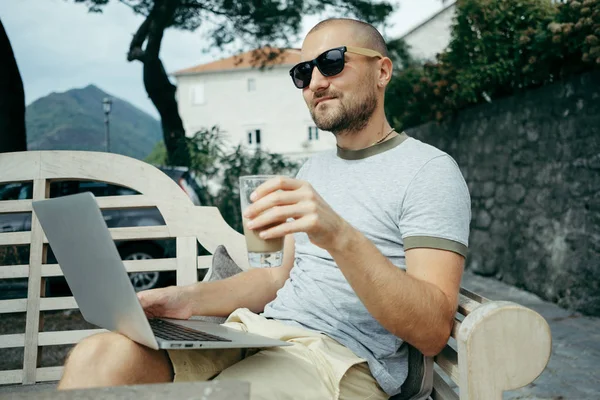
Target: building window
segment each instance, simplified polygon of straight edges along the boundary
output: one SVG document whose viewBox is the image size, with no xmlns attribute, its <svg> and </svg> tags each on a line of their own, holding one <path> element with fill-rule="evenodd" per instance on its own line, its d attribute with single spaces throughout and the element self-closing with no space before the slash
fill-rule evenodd
<svg viewBox="0 0 600 400">
<path fill-rule="evenodd" d="M 254 78 L 249 78 L 247 81 L 247 89 L 249 92 L 257 90 L 256 89 L 256 82 Z"/>
<path fill-rule="evenodd" d="M 308 130 L 308 140 L 311 141 L 315 140 L 319 140 L 319 131 L 317 127 L 309 127 Z"/>
<path fill-rule="evenodd" d="M 199 84 L 196 84 L 192 86 L 191 91 L 192 104 L 195 105 L 201 105 L 205 104 L 205 100 L 204 85 L 203 83 Z"/>
<path fill-rule="evenodd" d="M 258 129 L 254 130 L 248 131 L 248 144 L 251 145 L 261 146 L 261 129 Z"/>
</svg>

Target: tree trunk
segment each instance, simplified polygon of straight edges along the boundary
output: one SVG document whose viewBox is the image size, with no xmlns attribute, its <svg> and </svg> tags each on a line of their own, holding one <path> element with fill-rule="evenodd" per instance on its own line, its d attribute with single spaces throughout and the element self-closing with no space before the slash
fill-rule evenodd
<svg viewBox="0 0 600 400">
<path fill-rule="evenodd" d="M 177 102 L 175 97 L 176 87 L 171 83 L 159 57 L 160 49 L 164 31 L 172 21 L 175 11 L 179 5 L 179 1 L 175 0 L 160 1 L 156 0 L 153 8 L 132 39 L 128 56 L 129 61 L 136 59 L 143 63 L 143 81 L 149 97 L 160 114 L 164 141 L 167 152 L 167 161 L 168 165 L 190 166 L 190 159 L 183 124 L 179 114 Z M 142 51 L 142 45 L 147 40 L 146 48 Z"/>
<path fill-rule="evenodd" d="M 190 166 L 190 161 L 189 152 L 187 147 L 184 127 L 178 111 L 178 105 L 175 97 L 176 87 L 169 80 L 166 72 L 160 59 L 145 59 L 143 70 L 143 79 L 146 90 L 151 100 L 157 109 L 160 115 L 164 141 L 167 152 L 167 162 L 170 165 L 183 166 Z"/>
<path fill-rule="evenodd" d="M 5 152 L 10 152 L 23 151 L 27 150 L 25 119 L 25 98 L 22 80 L 11 45 L 5 30 L 0 20 L 0 153 Z"/>
</svg>

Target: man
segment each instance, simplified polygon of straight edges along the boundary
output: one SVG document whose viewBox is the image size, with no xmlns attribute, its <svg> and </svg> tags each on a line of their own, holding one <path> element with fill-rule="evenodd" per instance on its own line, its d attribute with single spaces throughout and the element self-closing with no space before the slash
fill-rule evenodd
<svg viewBox="0 0 600 400">
<path fill-rule="evenodd" d="M 245 216 L 251 220 L 249 227 L 260 231 L 263 238 L 285 237 L 284 264 L 280 267 L 247 271 L 221 281 L 153 290 L 139 294 L 147 315 L 186 319 L 193 315 L 229 316 L 227 325 L 292 342 L 293 346 L 252 351 L 230 350 L 153 351 L 113 332 L 82 340 L 70 356 L 59 388 L 162 382 L 174 380 L 233 379 L 251 381 L 252 399 L 323 398 L 383 399 L 399 392 L 407 373 L 407 342 L 431 357 L 445 346 L 453 324 L 468 238 L 470 211 L 469 192 L 457 165 L 447 154 L 393 130 L 384 115 L 384 93 L 393 71 L 382 36 L 370 25 L 349 19 L 331 19 L 317 24 L 306 37 L 301 52 L 303 61 L 290 71 L 294 84 L 301 90 L 318 129 L 334 132 L 338 151 L 315 156 L 302 167 L 296 179 L 276 178 L 257 188 Z"/>
</svg>

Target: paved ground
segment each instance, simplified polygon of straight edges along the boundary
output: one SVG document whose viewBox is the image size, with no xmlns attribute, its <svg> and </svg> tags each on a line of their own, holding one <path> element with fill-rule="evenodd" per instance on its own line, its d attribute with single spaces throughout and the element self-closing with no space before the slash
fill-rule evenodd
<svg viewBox="0 0 600 400">
<path fill-rule="evenodd" d="M 600 400 L 600 318 L 587 317 L 563 309 L 551 303 L 543 301 L 536 296 L 494 280 L 466 273 L 463 282 L 463 286 L 493 300 L 510 300 L 534 309 L 546 318 L 551 328 L 553 339 L 553 350 L 549 365 L 541 376 L 531 385 L 505 394 L 504 398 L 510 400 L 524 399 L 539 400 Z M 47 325 L 58 325 L 49 330 L 55 330 L 60 325 L 75 325 L 68 328 L 73 330 L 80 321 L 77 315 L 64 315 L 57 313 L 48 318 Z M 49 365 L 53 365 L 62 358 L 66 349 L 62 349 L 51 355 Z M 4 325 L 14 328 L 16 322 L 4 317 L 5 324 L 0 323 L 0 328 Z M 0 386 L 0 397 L 9 393 L 12 388 Z M 45 385 L 32 390 L 51 387 Z"/>
<path fill-rule="evenodd" d="M 536 311 L 546 318 L 552 331 L 553 347 L 550 361 L 546 369 L 534 383 L 518 390 L 507 393 L 503 398 L 513 400 L 520 399 L 553 400 L 566 399 L 571 400 L 600 400 L 600 318 L 586 317 L 574 312 L 565 310 L 551 303 L 546 302 L 534 295 L 494 280 L 477 276 L 467 273 L 463 280 L 463 286 L 493 300 L 506 300 L 513 301 L 528 307 Z"/>
</svg>

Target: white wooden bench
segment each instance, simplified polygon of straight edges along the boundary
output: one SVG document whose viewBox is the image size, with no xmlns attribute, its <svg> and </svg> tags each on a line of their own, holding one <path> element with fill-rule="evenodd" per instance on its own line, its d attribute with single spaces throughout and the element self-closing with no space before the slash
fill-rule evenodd
<svg viewBox="0 0 600 400">
<path fill-rule="evenodd" d="M 92 180 L 124 186 L 141 193 L 137 195 L 97 198 L 101 209 L 117 209 L 157 207 L 166 222 L 164 226 L 117 228 L 110 230 L 116 240 L 176 239 L 176 258 L 130 261 L 125 262 L 128 271 L 176 271 L 178 286 L 197 281 L 197 269 L 210 268 L 212 256 L 197 256 L 197 241 L 211 253 L 219 244 L 224 244 L 232 258 L 243 270 L 248 269 L 244 238 L 224 221 L 215 207 L 196 207 L 176 184 L 159 170 L 143 162 L 115 154 L 67 151 L 34 151 L 17 153 L 0 154 L 0 184 L 10 182 L 33 182 L 33 200 L 48 198 L 50 182 L 60 180 Z M 519 388 L 532 382 L 545 368 L 551 352 L 551 335 L 546 321 L 536 312 L 514 303 L 487 300 L 462 288 L 459 308 L 449 344 L 435 359 L 437 366 L 434 376 L 433 399 L 473 399 L 492 400 L 501 399 L 503 391 Z M 0 336 L 0 349 L 20 347 L 25 349 L 22 369 L 0 371 L 0 384 L 32 384 L 60 379 L 62 367 L 39 368 L 40 349 L 45 346 L 74 344 L 100 330 L 82 330 L 55 332 L 41 332 L 42 311 L 78 309 L 73 297 L 44 298 L 44 278 L 62 276 L 58 265 L 46 264 L 47 242 L 39 223 L 33 214 L 31 231 L 0 233 L 0 246 L 26 245 L 30 247 L 29 265 L 0 266 L 0 279 L 28 278 L 28 293 L 26 299 L 0 300 L 0 318 L 7 313 L 26 313 L 25 332 Z M 0 201 L 0 214 L 32 211 L 32 200 Z M 458 394 L 448 383 L 451 379 L 458 388 Z"/>
</svg>

